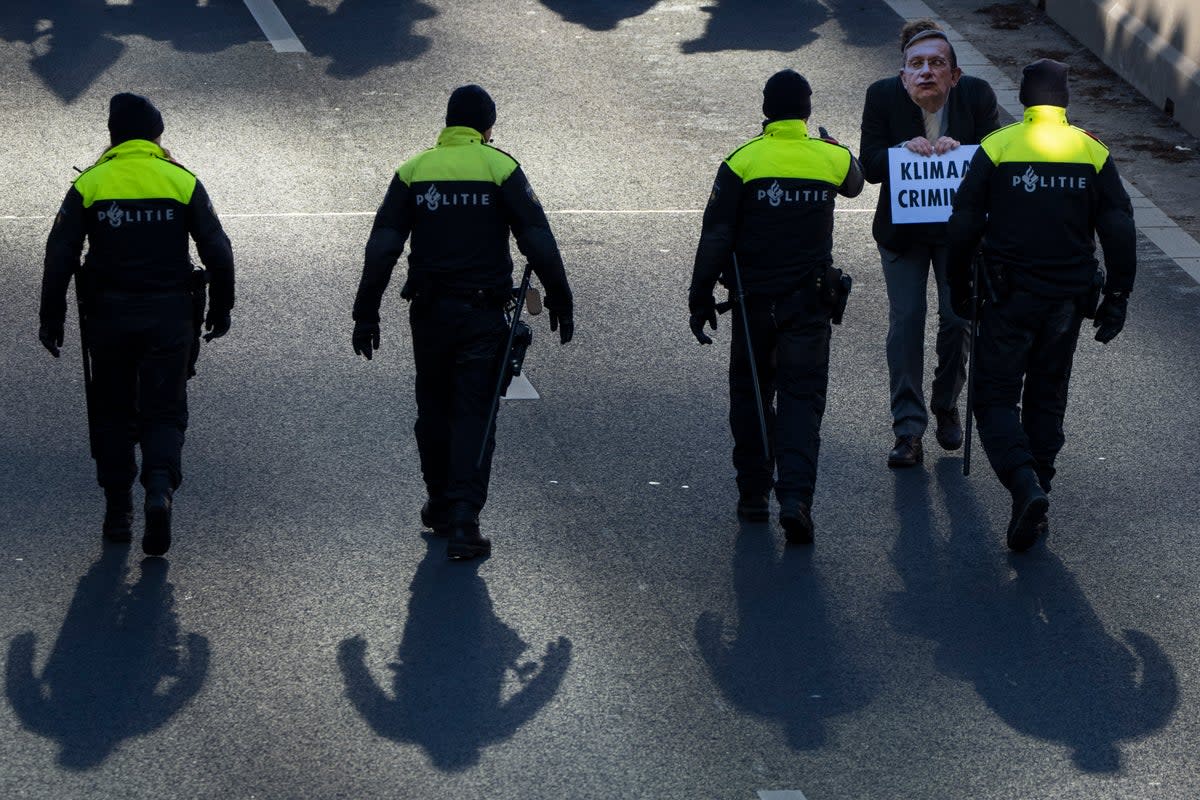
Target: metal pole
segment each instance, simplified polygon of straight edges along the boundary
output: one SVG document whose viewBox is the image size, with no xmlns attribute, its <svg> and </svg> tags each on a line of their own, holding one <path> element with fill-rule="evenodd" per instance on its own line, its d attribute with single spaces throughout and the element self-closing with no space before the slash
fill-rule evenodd
<svg viewBox="0 0 1200 800">
<path fill-rule="evenodd" d="M 80 290 L 78 272 L 74 280 L 76 294 L 80 339 L 80 350 L 84 379 L 85 399 L 88 427 L 89 449 L 91 457 L 95 460 L 96 454 L 92 371 L 90 360 L 90 352 L 86 332 L 86 314 L 82 291 Z"/>
<path fill-rule="evenodd" d="M 530 284 L 531 276 L 531 264 L 527 263 L 524 269 L 522 279 L 518 293 L 509 331 L 502 357 L 488 417 L 476 463 L 476 470 L 481 469 L 485 458 L 487 445 L 498 410 L 500 399 L 504 389 L 504 381 L 508 368 L 508 363 L 511 353 L 517 326 Z"/>
<path fill-rule="evenodd" d="M 749 359 L 751 374 L 760 426 L 761 440 L 765 459 L 770 459 L 771 453 L 761 389 L 759 382 L 755 357 L 753 349 L 748 315 L 738 260 L 735 252 L 732 257 L 735 282 L 735 298 L 740 306 L 747 354 Z"/>
<path fill-rule="evenodd" d="M 974 380 L 976 353 L 976 342 L 978 333 L 980 310 L 980 281 L 982 274 L 981 264 L 982 254 L 977 252 L 972 263 L 973 274 L 972 289 L 972 317 L 970 330 L 969 351 L 969 359 L 967 377 L 966 418 L 964 428 L 964 446 L 963 475 L 969 477 L 972 448 L 974 400 Z"/>
</svg>

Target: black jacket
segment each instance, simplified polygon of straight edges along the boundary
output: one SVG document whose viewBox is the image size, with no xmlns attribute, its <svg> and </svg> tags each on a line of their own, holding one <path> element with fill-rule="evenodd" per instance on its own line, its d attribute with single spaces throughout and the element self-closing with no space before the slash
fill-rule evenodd
<svg viewBox="0 0 1200 800">
<path fill-rule="evenodd" d="M 984 255 L 989 262 L 1004 265 L 1011 284 L 1045 297 L 1070 297 L 1088 292 L 1096 272 L 1095 241 L 1097 235 L 1104 250 L 1108 292 L 1130 292 L 1136 272 L 1136 233 L 1131 204 L 1107 148 L 1084 130 L 1069 125 L 1063 107 L 1034 106 L 1026 109 L 1023 121 L 1004 128 L 986 137 L 958 191 L 948 226 L 949 265 L 952 281 L 964 279 L 972 256 L 982 237 Z"/>
<path fill-rule="evenodd" d="M 862 116 L 860 157 L 867 182 L 882 184 L 872 228 L 875 241 L 889 250 L 902 251 L 915 242 L 944 244 L 945 228 L 944 223 L 893 225 L 891 216 L 888 150 L 913 138 L 926 136 L 921 108 L 914 103 L 898 76 L 878 80 L 868 88 Z M 943 123 L 946 135 L 968 145 L 979 144 L 985 136 L 1000 127 L 996 97 L 990 85 L 982 79 L 964 75 L 948 95 Z"/>
<path fill-rule="evenodd" d="M 573 299 L 557 245 L 544 212 L 518 163 L 509 155 L 482 142 L 480 132 L 459 126 L 444 128 L 436 145 L 399 166 L 377 213 L 366 248 L 363 271 L 353 309 L 354 321 L 377 323 L 380 303 L 395 265 L 411 235 L 408 277 L 410 288 L 420 291 L 486 290 L 506 293 L 511 288 L 513 267 L 509 247 L 510 230 L 546 291 L 546 306 L 562 313 L 571 313 Z"/>
<path fill-rule="evenodd" d="M 62 324 L 66 311 L 66 293 L 72 274 L 85 277 L 90 291 L 118 291 L 130 294 L 191 291 L 193 284 L 188 238 L 195 240 L 200 258 L 209 273 L 209 294 L 212 313 L 227 314 L 234 306 L 234 264 L 231 246 L 202 184 L 193 174 L 168 158 L 162 148 L 150 141 L 132 139 L 109 149 L 95 165 L 80 175 L 68 191 L 47 240 L 39 318 L 45 323 Z M 80 256 L 86 238 L 89 248 L 80 273 Z"/>
<path fill-rule="evenodd" d="M 806 287 L 811 279 L 831 263 L 835 196 L 853 197 L 861 192 L 864 182 L 860 165 L 847 148 L 809 137 L 804 120 L 769 121 L 762 135 L 747 142 L 721 163 L 704 215 L 689 294 L 689 305 L 694 309 L 710 300 L 715 283 L 724 275 L 736 252 L 746 294 L 784 295 Z"/>
</svg>

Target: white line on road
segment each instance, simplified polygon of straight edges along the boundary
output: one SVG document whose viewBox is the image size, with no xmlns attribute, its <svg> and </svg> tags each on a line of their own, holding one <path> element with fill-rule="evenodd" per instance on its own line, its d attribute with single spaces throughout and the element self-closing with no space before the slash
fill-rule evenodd
<svg viewBox="0 0 1200 800">
<path fill-rule="evenodd" d="M 702 214 L 704 209 L 565 209 L 547 211 L 547 216 L 562 215 L 687 215 Z M 356 211 L 354 212 L 273 212 L 251 213 L 221 213 L 221 218 L 282 218 L 305 217 L 352 217 L 375 216 L 375 211 Z M 854 208 L 852 209 L 835 209 L 835 213 L 874 213 L 874 209 Z M 45 217 L 0 217 L 0 219 L 39 219 Z"/>
<path fill-rule="evenodd" d="M 324 212 L 264 212 L 222 213 L 218 215 L 223 219 L 302 218 L 373 217 L 376 211 L 352 211 L 344 212 L 326 211 Z M 546 211 L 547 215 L 647 215 L 668 214 L 683 215 L 702 214 L 704 209 L 619 209 L 615 210 L 593 209 L 568 209 Z M 53 215 L 0 215 L 0 221 L 34 221 L 51 219 Z M 873 213 L 874 209 L 853 208 L 849 209 L 835 209 L 835 213 L 850 214 Z"/>
<path fill-rule="evenodd" d="M 807 800 L 804 794 L 798 790 L 758 790 L 757 793 L 759 800 Z"/>
<path fill-rule="evenodd" d="M 278 8 L 273 0 L 243 0 L 246 6 L 255 19 L 276 52 L 308 52 Z"/>
</svg>

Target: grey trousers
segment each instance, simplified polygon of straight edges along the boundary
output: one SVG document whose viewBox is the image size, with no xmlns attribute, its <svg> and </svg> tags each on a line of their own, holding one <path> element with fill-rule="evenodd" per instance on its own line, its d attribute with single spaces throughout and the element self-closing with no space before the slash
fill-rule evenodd
<svg viewBox="0 0 1200 800">
<path fill-rule="evenodd" d="M 893 431 L 896 436 L 923 435 L 928 423 L 929 414 L 923 392 L 927 284 L 931 263 L 937 288 L 939 325 L 936 340 L 937 363 L 931 389 L 930 405 L 935 411 L 955 408 L 966 379 L 966 365 L 969 347 L 969 322 L 957 316 L 952 309 L 949 287 L 946 278 L 947 251 L 944 246 L 916 244 L 899 253 L 879 246 L 889 303 L 889 328 L 886 345 L 890 382 Z"/>
</svg>

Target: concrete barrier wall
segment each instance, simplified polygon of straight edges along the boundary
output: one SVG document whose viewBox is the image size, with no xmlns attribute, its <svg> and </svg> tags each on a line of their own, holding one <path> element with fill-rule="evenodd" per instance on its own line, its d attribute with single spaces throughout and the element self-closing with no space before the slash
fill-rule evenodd
<svg viewBox="0 0 1200 800">
<path fill-rule="evenodd" d="M 1174 117 L 1192 134 L 1200 136 L 1200 0 L 1030 0 L 1033 4 L 1044 8 L 1048 15 L 1094 52 L 1107 64 L 1161 108 L 1173 110 Z"/>
</svg>

